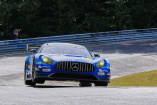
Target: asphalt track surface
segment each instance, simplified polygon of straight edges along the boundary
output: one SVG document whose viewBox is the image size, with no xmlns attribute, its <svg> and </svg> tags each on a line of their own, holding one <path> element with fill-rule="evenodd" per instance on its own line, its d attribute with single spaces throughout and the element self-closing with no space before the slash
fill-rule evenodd
<svg viewBox="0 0 157 105">
<path fill-rule="evenodd" d="M 61 105 L 81 105 L 79 104 L 88 105 L 107 105 L 105 104 L 112 105 L 156 105 L 157 99 L 157 87 L 106 87 L 108 88 L 102 87 L 95 87 L 94 85 L 91 87 L 79 87 L 78 82 L 70 82 L 52 81 L 48 81 L 43 85 L 37 84 L 36 87 L 25 86 L 23 80 L 23 71 L 25 58 L 30 54 L 11 54 L 9 55 L 0 55 L 0 105 L 29 105 L 27 104 L 36 105 L 54 105 L 58 104 Z M 112 78 L 115 78 L 121 76 L 152 70 L 157 70 L 157 41 L 152 42 L 146 42 L 126 44 L 106 45 L 92 46 L 88 46 L 88 49 L 93 53 L 91 54 L 98 53 L 102 56 L 101 57 L 109 60 L 111 64 L 111 68 Z"/>
</svg>

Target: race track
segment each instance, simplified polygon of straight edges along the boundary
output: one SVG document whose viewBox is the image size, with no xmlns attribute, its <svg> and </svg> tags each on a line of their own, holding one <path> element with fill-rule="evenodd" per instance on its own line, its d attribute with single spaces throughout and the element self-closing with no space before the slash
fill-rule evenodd
<svg viewBox="0 0 157 105">
<path fill-rule="evenodd" d="M 121 104 L 128 105 L 148 105 L 148 104 L 152 105 L 156 105 L 157 99 L 157 87 L 138 88 L 140 87 L 106 87 L 108 88 L 100 87 L 85 87 L 83 88 L 78 86 L 78 82 L 68 82 L 48 81 L 43 85 L 37 85 L 37 87 L 33 87 L 25 86 L 23 80 L 23 71 L 25 58 L 30 54 L 11 54 L 9 55 L 0 55 L 0 100 L 0 105 L 22 105 L 31 104 L 33 105 L 46 104 L 50 105 L 55 104 L 64 105 L 62 104 L 69 105 L 73 104 L 78 105 L 82 104 L 85 105 L 103 105 L 107 104 L 112 105 L 123 105 Z M 98 53 L 102 56 L 101 57 L 109 60 L 111 64 L 111 70 L 112 78 L 114 78 L 135 73 L 152 70 L 157 70 L 157 43 L 155 40 L 154 42 L 136 43 L 128 44 L 106 45 L 92 46 L 88 46 L 88 49 L 93 53 L 91 54 Z"/>
</svg>

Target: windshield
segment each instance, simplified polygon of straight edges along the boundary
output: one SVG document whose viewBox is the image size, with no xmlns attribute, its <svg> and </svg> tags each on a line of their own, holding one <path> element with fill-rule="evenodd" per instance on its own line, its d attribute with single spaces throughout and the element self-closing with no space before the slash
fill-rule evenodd
<svg viewBox="0 0 157 105">
<path fill-rule="evenodd" d="M 42 50 L 40 51 L 41 53 L 56 54 L 60 54 L 73 55 L 77 55 L 82 56 L 91 57 L 91 55 L 85 47 L 81 46 L 76 46 L 62 45 L 58 45 L 52 46 L 53 45 L 49 46 L 44 46 Z"/>
</svg>

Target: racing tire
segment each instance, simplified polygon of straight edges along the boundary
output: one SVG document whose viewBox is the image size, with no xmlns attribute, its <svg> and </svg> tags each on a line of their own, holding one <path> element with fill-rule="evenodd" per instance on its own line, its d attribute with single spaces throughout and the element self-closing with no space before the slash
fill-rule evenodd
<svg viewBox="0 0 157 105">
<path fill-rule="evenodd" d="M 45 80 L 41 79 L 36 79 L 35 76 L 36 76 L 35 73 L 35 59 L 33 60 L 32 71 L 32 86 L 35 86 L 37 84 L 35 83 L 44 84 Z"/>
<path fill-rule="evenodd" d="M 24 73 L 24 81 L 25 85 L 34 85 L 32 82 L 32 80 L 26 80 L 27 75 L 26 74 L 27 70 L 26 72 L 26 68 L 27 66 L 25 61 Z"/>
<path fill-rule="evenodd" d="M 40 79 L 36 79 L 35 82 L 40 84 L 44 84 L 45 82 L 45 80 Z"/>
<path fill-rule="evenodd" d="M 79 86 L 82 87 L 91 87 L 93 85 L 91 83 L 87 82 L 80 82 Z"/>
<path fill-rule="evenodd" d="M 36 85 L 35 74 L 35 59 L 33 60 L 32 69 L 32 86 L 35 86 Z"/>
<path fill-rule="evenodd" d="M 107 88 L 108 84 L 107 82 L 97 82 L 93 84 L 95 84 L 95 86 L 106 86 Z"/>
</svg>

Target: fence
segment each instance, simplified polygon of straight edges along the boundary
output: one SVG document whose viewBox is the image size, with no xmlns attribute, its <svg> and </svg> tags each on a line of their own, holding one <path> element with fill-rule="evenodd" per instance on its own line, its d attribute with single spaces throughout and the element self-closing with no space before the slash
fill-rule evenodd
<svg viewBox="0 0 157 105">
<path fill-rule="evenodd" d="M 0 54 L 12 53 L 25 52 L 26 50 L 27 44 L 32 45 L 41 45 L 47 42 L 62 42 L 80 44 L 86 46 L 91 45 L 108 44 L 118 43 L 133 42 L 141 41 L 156 40 L 157 38 L 157 28 L 150 28 L 148 29 L 140 29 L 130 30 L 114 31 L 104 32 L 90 33 L 80 34 L 68 35 L 54 36 L 46 37 L 30 38 L 26 39 L 12 40 L 0 41 Z"/>
</svg>

